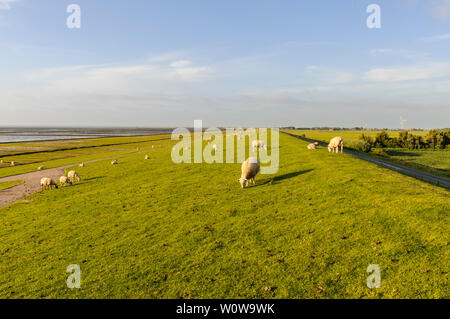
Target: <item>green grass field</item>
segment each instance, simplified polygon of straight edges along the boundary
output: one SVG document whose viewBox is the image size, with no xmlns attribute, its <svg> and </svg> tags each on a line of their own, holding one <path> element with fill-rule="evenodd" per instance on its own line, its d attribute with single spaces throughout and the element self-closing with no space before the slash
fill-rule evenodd
<svg viewBox="0 0 450 319">
<path fill-rule="evenodd" d="M 449 298 L 449 209 L 450 199 L 448 191 L 343 154 L 331 154 L 324 148 L 311 152 L 306 149 L 307 143 L 280 133 L 280 169 L 276 175 L 256 177 L 259 185 L 242 190 L 237 181 L 240 176 L 240 164 L 173 164 L 170 158 L 170 141 L 161 142 L 161 147 L 149 152 L 150 160 L 145 161 L 142 153 L 121 158 L 118 166 L 111 166 L 109 160 L 92 163 L 83 168 L 76 168 L 83 180 L 71 186 L 32 195 L 28 200 L 0 209 L 0 298 L 334 298 Z M 71 264 L 79 264 L 82 272 L 81 289 L 69 290 L 66 285 L 66 267 Z M 369 289 L 366 285 L 366 268 L 371 264 L 378 264 L 381 269 L 381 289 Z"/>
<path fill-rule="evenodd" d="M 13 181 L 11 182 L 4 182 L 0 183 L 0 191 L 3 190 L 7 189 L 20 184 L 24 182 L 22 181 Z"/>
<path fill-rule="evenodd" d="M 450 178 L 450 150 L 420 150 L 398 149 L 383 149 L 389 156 L 383 158 L 397 163 L 424 171 L 433 174 Z M 362 133 L 369 136 L 374 136 L 380 131 L 334 131 L 312 130 L 287 130 L 289 133 L 302 136 L 304 135 L 308 138 L 321 141 L 328 143 L 334 136 L 341 136 L 344 140 L 344 148 L 347 141 L 358 140 Z M 389 136 L 397 138 L 399 131 L 388 131 Z M 413 135 L 426 135 L 426 131 L 414 131 Z M 369 155 L 376 156 L 371 154 Z"/>
<path fill-rule="evenodd" d="M 97 159 L 128 154 L 149 149 L 153 146 L 157 148 L 162 146 L 166 146 L 170 136 L 166 135 L 154 135 L 156 136 L 136 137 L 131 137 L 95 139 L 84 139 L 64 141 L 41 142 L 25 143 L 0 144 L 0 157 L 4 162 L 0 167 L 0 177 L 2 177 L 35 171 L 39 165 L 46 168 L 50 168 Z M 17 165 L 11 168 L 10 164 L 13 160 Z"/>
</svg>

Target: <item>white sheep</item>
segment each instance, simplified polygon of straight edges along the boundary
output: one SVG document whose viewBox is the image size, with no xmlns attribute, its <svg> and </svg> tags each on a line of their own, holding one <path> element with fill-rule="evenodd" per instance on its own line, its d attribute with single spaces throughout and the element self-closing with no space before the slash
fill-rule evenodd
<svg viewBox="0 0 450 319">
<path fill-rule="evenodd" d="M 215 153 L 216 152 L 218 148 L 216 144 L 213 144 L 212 147 L 212 151 L 213 149 Z"/>
<path fill-rule="evenodd" d="M 111 165 L 118 165 L 118 161 L 117 160 L 113 160 L 111 163 Z"/>
<path fill-rule="evenodd" d="M 145 160 L 149 160 L 150 159 L 149 155 L 145 155 Z"/>
<path fill-rule="evenodd" d="M 84 163 L 80 163 L 79 166 L 79 167 L 83 168 L 81 167 L 85 167 L 85 164 Z"/>
<path fill-rule="evenodd" d="M 39 171 L 44 170 L 44 166 L 39 166 L 38 169 Z"/>
<path fill-rule="evenodd" d="M 4 162 L 4 160 L 0 160 L 0 164 L 3 164 Z"/>
<path fill-rule="evenodd" d="M 52 189 L 52 188 L 54 185 L 57 190 L 58 188 L 58 187 L 56 183 L 53 179 L 44 177 L 44 178 L 41 179 L 40 184 L 42 188 L 42 190 L 48 189 Z"/>
<path fill-rule="evenodd" d="M 320 145 L 319 142 L 315 141 L 317 142 L 314 142 L 314 144 L 316 147 Z"/>
<path fill-rule="evenodd" d="M 314 144 L 310 144 L 306 147 L 310 150 L 315 150 L 316 149 L 316 145 Z"/>
<path fill-rule="evenodd" d="M 328 151 L 338 153 L 339 151 L 339 146 L 341 150 L 341 153 L 343 153 L 343 149 L 344 143 L 343 138 L 339 136 L 332 138 L 328 146 Z"/>
<path fill-rule="evenodd" d="M 252 184 L 256 184 L 256 180 L 255 178 L 258 173 L 260 169 L 260 164 L 258 159 L 254 157 L 251 157 L 242 163 L 241 170 L 241 177 L 238 181 L 241 185 L 242 188 L 244 188 L 248 185 L 249 181 L 254 183 Z"/>
<path fill-rule="evenodd" d="M 61 176 L 59 180 L 61 186 L 66 186 L 67 184 L 72 185 L 72 181 L 67 177 L 65 176 Z"/>
<path fill-rule="evenodd" d="M 10 164 L 10 166 L 15 166 L 16 164 L 13 160 Z"/>
<path fill-rule="evenodd" d="M 75 179 L 76 180 L 79 182 L 81 180 L 77 172 L 72 170 L 68 172 L 68 177 L 73 183 Z"/>
<path fill-rule="evenodd" d="M 259 140 L 255 140 L 253 141 L 252 142 L 252 147 L 254 151 L 258 148 L 264 148 L 265 145 L 263 141 Z"/>
<path fill-rule="evenodd" d="M 152 149 L 154 149 L 154 145 L 152 145 Z"/>
</svg>

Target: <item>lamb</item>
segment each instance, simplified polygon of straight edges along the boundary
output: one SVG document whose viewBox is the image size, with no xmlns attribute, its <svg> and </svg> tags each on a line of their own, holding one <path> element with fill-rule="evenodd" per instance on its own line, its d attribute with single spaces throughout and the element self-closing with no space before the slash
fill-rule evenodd
<svg viewBox="0 0 450 319">
<path fill-rule="evenodd" d="M 254 150 L 258 148 L 264 148 L 265 146 L 264 142 L 260 140 L 255 140 L 251 142 L 253 143 L 252 144 L 253 150 Z"/>
<path fill-rule="evenodd" d="M 111 163 L 111 165 L 118 165 L 118 161 L 117 160 L 113 160 Z"/>
<path fill-rule="evenodd" d="M 68 179 L 70 179 L 73 183 L 75 179 L 79 182 L 80 180 L 80 178 L 77 172 L 75 171 L 69 171 L 68 175 Z"/>
<path fill-rule="evenodd" d="M 52 188 L 54 185 L 57 190 L 58 188 L 58 187 L 56 183 L 53 179 L 44 177 L 44 178 L 41 179 L 40 184 L 42 186 L 42 190 L 48 189 L 52 189 Z"/>
<path fill-rule="evenodd" d="M 310 150 L 315 150 L 316 149 L 316 145 L 314 144 L 310 144 L 306 147 Z"/>
<path fill-rule="evenodd" d="M 248 185 L 249 181 L 253 183 L 255 186 L 256 182 L 255 177 L 258 173 L 260 169 L 260 163 L 258 159 L 254 157 L 251 157 L 242 163 L 241 170 L 241 177 L 238 181 L 241 185 L 242 188 L 244 188 Z"/>
<path fill-rule="evenodd" d="M 341 152 L 342 153 L 343 153 L 343 149 L 344 143 L 343 138 L 339 136 L 332 138 L 328 146 L 328 151 L 330 152 L 334 152 L 338 153 L 340 146 Z"/>
<path fill-rule="evenodd" d="M 72 185 L 72 181 L 67 177 L 65 176 L 61 176 L 59 180 L 61 186 L 66 186 L 68 184 Z"/>
</svg>

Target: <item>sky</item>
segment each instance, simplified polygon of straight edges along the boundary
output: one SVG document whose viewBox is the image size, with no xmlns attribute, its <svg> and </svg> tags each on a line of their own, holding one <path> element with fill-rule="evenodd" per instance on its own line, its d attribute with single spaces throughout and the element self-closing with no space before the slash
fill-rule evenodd
<svg viewBox="0 0 450 319">
<path fill-rule="evenodd" d="M 450 0 L 291 0 L 229 0 L 225 1 L 209 0 L 132 0 L 0 0 L 0 126 L 193 126 L 194 120 L 203 120 L 204 126 L 303 127 L 322 126 L 399 128 L 401 116 L 407 128 L 441 128 L 450 126 Z M 81 7 L 81 28 L 68 29 L 66 21 L 69 16 L 67 8 L 71 3 Z M 366 21 L 370 14 L 366 10 L 371 3 L 381 7 L 381 28 L 368 29 Z"/>
</svg>

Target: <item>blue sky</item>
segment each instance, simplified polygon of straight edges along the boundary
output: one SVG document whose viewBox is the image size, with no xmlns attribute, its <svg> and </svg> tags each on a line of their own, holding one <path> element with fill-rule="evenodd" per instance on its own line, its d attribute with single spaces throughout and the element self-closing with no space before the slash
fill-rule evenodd
<svg viewBox="0 0 450 319">
<path fill-rule="evenodd" d="M 284 125 L 307 126 L 345 126 L 400 127 L 400 116 L 406 118 L 408 127 L 449 127 L 450 112 L 450 0 L 356 0 L 234 1 L 194 0 L 190 1 L 48 0 L 0 0 L 0 125 L 115 126 L 192 126 L 195 119 L 202 119 L 207 126 L 279 126 Z M 366 27 L 367 6 L 373 3 L 380 4 L 382 29 L 370 29 Z M 66 8 L 71 2 L 81 6 L 81 29 L 68 29 Z"/>
</svg>

